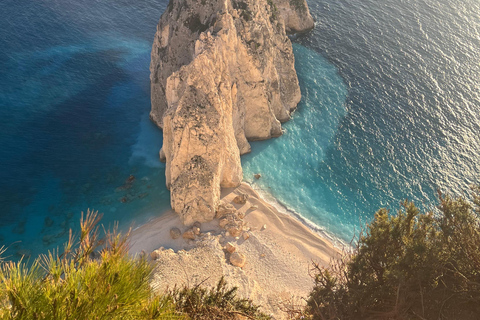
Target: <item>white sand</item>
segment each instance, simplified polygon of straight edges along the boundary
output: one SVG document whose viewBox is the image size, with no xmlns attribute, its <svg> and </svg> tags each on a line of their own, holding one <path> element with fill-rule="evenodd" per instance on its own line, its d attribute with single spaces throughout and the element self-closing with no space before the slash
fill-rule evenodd
<svg viewBox="0 0 480 320">
<path fill-rule="evenodd" d="M 234 205 L 239 212 L 245 213 L 245 221 L 251 229 L 249 238 L 245 240 L 241 237 L 237 240 L 231 237 L 225 237 L 225 231 L 220 228 L 215 220 L 201 226 L 202 236 L 196 241 L 180 239 L 174 240 L 170 238 L 170 228 L 177 227 L 183 231 L 187 229 L 181 223 L 177 215 L 171 211 L 133 231 L 131 239 L 131 253 L 150 252 L 161 247 L 174 249 L 175 253 L 171 251 L 162 251 L 161 256 L 158 260 L 153 283 L 154 287 L 161 292 L 174 286 L 202 284 L 208 286 L 216 284 L 223 274 L 229 285 L 238 287 L 240 296 L 252 299 L 255 303 L 263 306 L 263 311 L 273 315 L 276 320 L 286 318 L 286 314 L 281 311 L 282 304 L 292 300 L 296 303 L 302 303 L 301 297 L 306 298 L 314 283 L 309 273 L 313 261 L 326 266 L 333 257 L 338 257 L 339 251 L 329 240 L 312 231 L 296 219 L 280 212 L 263 200 L 248 184 L 243 183 L 239 188 L 222 190 L 223 199 L 233 204 L 232 200 L 237 194 L 246 193 L 250 197 L 245 205 Z M 221 249 L 228 241 L 234 243 L 238 252 L 245 254 L 247 258 L 246 265 L 242 268 L 235 267 L 228 262 L 229 253 Z M 262 230 L 262 225 L 266 225 L 266 229 Z M 251 208 L 256 205 L 257 209 Z"/>
</svg>

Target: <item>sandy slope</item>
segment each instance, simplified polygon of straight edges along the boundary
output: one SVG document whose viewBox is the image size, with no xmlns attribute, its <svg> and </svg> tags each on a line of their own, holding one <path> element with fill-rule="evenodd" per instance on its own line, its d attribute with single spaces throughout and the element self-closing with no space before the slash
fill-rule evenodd
<svg viewBox="0 0 480 320">
<path fill-rule="evenodd" d="M 233 197 L 244 192 L 250 196 L 245 205 L 234 205 L 239 211 L 245 213 L 245 220 L 251 229 L 248 239 L 227 237 L 215 220 L 201 226 L 202 235 L 195 240 L 171 239 L 169 232 L 172 227 L 179 227 L 183 232 L 187 228 L 182 226 L 180 220 L 175 213 L 169 212 L 135 230 L 131 239 L 131 253 L 150 252 L 161 247 L 174 249 L 161 251 L 154 277 L 153 285 L 159 292 L 176 285 L 194 285 L 201 282 L 205 285 L 213 285 L 224 275 L 229 285 L 238 286 L 240 296 L 251 298 L 255 303 L 262 305 L 265 312 L 270 313 L 278 320 L 286 316 L 280 309 L 281 304 L 294 298 L 296 303 L 301 303 L 300 297 L 306 297 L 313 285 L 309 272 L 312 260 L 324 265 L 328 264 L 331 258 L 336 256 L 339 251 L 328 239 L 323 238 L 292 217 L 281 213 L 263 200 L 248 184 L 244 183 L 239 187 L 222 191 L 223 200 L 232 203 Z M 238 251 L 246 255 L 247 259 L 246 265 L 242 268 L 235 267 L 228 262 L 229 253 L 222 249 L 226 242 L 234 243 Z M 261 228 L 266 224 L 266 229 Z"/>
</svg>

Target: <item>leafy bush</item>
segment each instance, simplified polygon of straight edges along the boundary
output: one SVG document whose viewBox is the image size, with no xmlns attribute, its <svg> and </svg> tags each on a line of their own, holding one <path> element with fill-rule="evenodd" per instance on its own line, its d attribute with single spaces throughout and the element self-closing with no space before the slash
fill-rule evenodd
<svg viewBox="0 0 480 320">
<path fill-rule="evenodd" d="M 478 217 L 480 206 L 479 187 L 473 189 L 473 203 L 463 198 L 453 198 L 439 194 L 440 204 L 435 212 L 420 213 L 413 203 L 405 201 L 396 215 L 390 215 L 386 209 L 382 209 L 377 212 L 372 223 L 368 225 L 357 241 L 355 250 L 326 269 L 315 264 L 315 286 L 309 297 L 307 310 L 314 319 L 478 319 L 480 312 L 480 225 Z"/>
<path fill-rule="evenodd" d="M 250 300 L 238 298 L 236 295 L 237 287 L 228 289 L 224 278 L 222 277 L 215 288 L 207 289 L 197 286 L 191 288 L 185 287 L 181 289 L 175 289 L 169 293 L 169 297 L 174 303 L 178 311 L 188 314 L 191 319 L 213 320 L 236 319 L 241 316 L 251 319 L 270 319 L 270 317 L 260 312 L 258 306 L 253 305 Z"/>
<path fill-rule="evenodd" d="M 172 301 L 168 298 L 154 296 L 148 283 L 153 267 L 143 258 L 135 259 L 128 256 L 126 242 L 127 236 L 122 236 L 114 227 L 114 232 L 106 232 L 104 239 L 100 239 L 97 224 L 100 218 L 97 212 L 88 211 L 84 221 L 82 214 L 80 235 L 78 241 L 70 234 L 70 239 L 65 245 L 63 254 L 50 253 L 39 257 L 29 266 L 24 262 L 0 262 L 0 319 L 165 319 L 183 319 L 175 310 Z M 94 257 L 95 250 L 103 246 L 98 257 Z"/>
<path fill-rule="evenodd" d="M 100 217 L 97 212 L 87 211 L 86 219 L 81 218 L 81 230 L 78 240 L 70 234 L 69 240 L 64 247 L 64 253 L 60 255 L 51 252 L 36 259 L 30 266 L 22 261 L 16 263 L 3 261 L 1 255 L 5 250 L 0 247 L 0 319 L 38 319 L 53 320 L 74 319 L 79 320 L 104 319 L 238 319 L 243 316 L 249 319 L 267 319 L 250 300 L 237 298 L 236 293 L 237 288 L 228 289 L 223 277 L 215 288 L 208 290 L 199 286 L 173 291 L 162 296 L 154 294 L 149 283 L 154 266 L 143 257 L 134 258 L 129 256 L 127 242 L 129 234 L 121 235 L 115 226 L 113 232 L 105 231 L 104 237 L 100 238 L 98 224 Z"/>
<path fill-rule="evenodd" d="M 306 5 L 304 1 L 305 0 L 290 0 L 290 5 L 294 7 L 296 11 L 303 13 L 305 13 L 307 9 Z"/>
</svg>

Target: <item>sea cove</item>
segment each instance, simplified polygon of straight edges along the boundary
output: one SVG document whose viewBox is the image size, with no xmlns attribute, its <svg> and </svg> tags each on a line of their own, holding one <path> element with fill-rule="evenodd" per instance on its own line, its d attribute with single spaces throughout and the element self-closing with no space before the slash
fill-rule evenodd
<svg viewBox="0 0 480 320">
<path fill-rule="evenodd" d="M 471 183 L 478 182 L 479 163 L 478 86 L 478 4 L 469 1 L 456 12 L 448 2 L 415 4 L 408 2 L 341 3 L 333 1 L 309 1 L 310 8 L 318 23 L 312 32 L 294 40 L 298 72 L 303 98 L 292 120 L 285 125 L 286 133 L 280 139 L 253 143 L 251 154 L 243 157 L 244 177 L 294 211 L 336 236 L 348 240 L 359 221 L 369 219 L 380 206 L 395 207 L 405 196 L 427 206 L 434 203 L 437 188 L 463 193 Z M 11 245 L 8 254 L 38 253 L 57 246 L 65 239 L 68 228 L 76 226 L 81 211 L 92 208 L 104 213 L 103 223 L 107 225 L 118 219 L 123 227 L 145 222 L 167 209 L 171 201 L 165 187 L 164 166 L 157 160 L 163 134 L 148 119 L 150 104 L 148 71 L 151 45 L 156 25 L 168 2 L 164 1 L 134 3 L 120 2 L 93 2 L 86 8 L 80 2 L 28 1 L 23 3 L 4 1 L 0 6 L 2 14 L 1 29 L 4 34 L 0 51 L 0 110 L 2 125 L 0 130 L 1 206 L 0 238 L 2 244 Z M 281 145 L 296 134 L 300 140 L 291 140 L 296 149 Z M 253 173 L 262 173 L 260 181 L 253 181 Z M 136 178 L 130 187 L 126 184 L 131 174 Z M 437 20 L 448 22 L 437 29 Z"/>
</svg>

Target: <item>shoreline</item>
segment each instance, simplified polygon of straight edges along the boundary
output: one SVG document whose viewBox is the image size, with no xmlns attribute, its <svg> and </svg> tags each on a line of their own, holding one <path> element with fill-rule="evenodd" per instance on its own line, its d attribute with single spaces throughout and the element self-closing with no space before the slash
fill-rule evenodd
<svg viewBox="0 0 480 320">
<path fill-rule="evenodd" d="M 278 209 L 248 183 L 243 182 L 238 188 L 222 189 L 222 201 L 234 205 L 238 212 L 245 215 L 244 220 L 249 228 L 247 240 L 241 236 L 234 239 L 218 226 L 218 219 L 201 225 L 201 234 L 196 240 L 174 239 L 170 238 L 170 229 L 176 227 L 184 231 L 188 228 L 182 225 L 177 214 L 170 210 L 132 231 L 130 241 L 130 254 L 138 254 L 144 252 L 157 260 L 152 285 L 159 293 L 175 286 L 202 284 L 206 286 L 214 286 L 223 275 L 229 286 L 237 286 L 239 296 L 250 299 L 262 306 L 262 310 L 277 319 L 283 319 L 287 316 L 281 310 L 284 303 L 306 303 L 300 298 L 306 298 L 313 286 L 313 280 L 309 274 L 313 261 L 325 266 L 341 255 L 341 248 L 331 239 L 310 228 L 293 215 Z M 224 249 L 228 242 L 234 245 L 237 251 L 245 255 L 246 263 L 242 268 L 233 266 L 229 261 L 230 253 Z M 248 201 L 244 204 L 235 204 L 232 199 L 241 194 L 248 194 Z"/>
<path fill-rule="evenodd" d="M 267 203 L 272 206 L 280 213 L 291 217 L 308 228 L 314 233 L 318 234 L 321 238 L 325 238 L 334 244 L 334 246 L 340 249 L 346 248 L 350 246 L 346 241 L 336 236 L 335 234 L 328 231 L 323 227 L 320 226 L 309 219 L 303 216 L 298 212 L 294 209 L 291 208 L 267 191 L 257 186 L 256 184 L 249 181 L 243 180 L 242 183 L 248 184 L 257 194 L 258 192 L 260 198 Z"/>
</svg>

